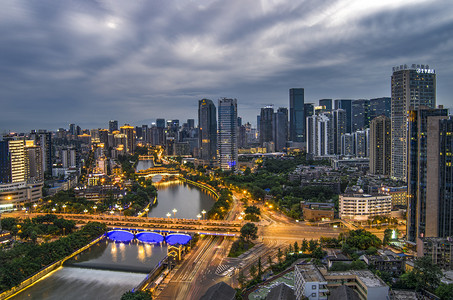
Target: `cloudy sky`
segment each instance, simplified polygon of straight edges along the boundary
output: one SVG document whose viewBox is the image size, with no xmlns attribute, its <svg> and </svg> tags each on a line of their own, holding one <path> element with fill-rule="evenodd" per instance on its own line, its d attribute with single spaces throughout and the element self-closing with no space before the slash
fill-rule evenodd
<svg viewBox="0 0 453 300">
<path fill-rule="evenodd" d="M 135 125 L 148 124 L 156 118 L 177 119 L 197 118 L 197 101 L 202 98 L 234 97 L 238 99 L 238 113 L 246 121 L 255 122 L 260 107 L 269 104 L 288 107 L 288 88 L 305 87 L 306 102 L 316 102 L 322 98 L 367 98 L 390 96 L 390 79 L 392 67 L 401 64 L 427 64 L 437 72 L 437 103 L 453 108 L 453 2 L 449 0 L 316 0 L 294 1 L 273 0 L 165 1 L 149 0 L 117 1 L 85 0 L 36 1 L 2 0 L 0 14 L 0 131 L 27 131 L 40 128 L 54 130 L 74 122 L 84 128 L 105 128 L 110 118 Z"/>
</svg>

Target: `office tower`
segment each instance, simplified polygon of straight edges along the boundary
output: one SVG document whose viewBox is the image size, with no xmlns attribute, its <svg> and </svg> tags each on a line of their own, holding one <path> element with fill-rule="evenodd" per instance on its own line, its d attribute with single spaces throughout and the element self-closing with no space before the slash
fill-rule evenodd
<svg viewBox="0 0 453 300">
<path fill-rule="evenodd" d="M 393 73 L 391 79 L 391 105 L 392 149 L 391 178 L 407 181 L 407 151 L 408 147 L 407 130 L 407 112 L 416 109 L 421 106 L 425 106 L 431 108 L 435 108 L 436 104 L 436 78 L 435 71 L 430 69 L 428 65 L 412 65 L 409 69 L 406 64 L 393 68 Z"/>
<path fill-rule="evenodd" d="M 270 105 L 263 108 L 261 108 L 260 119 L 260 142 L 261 146 L 264 146 L 266 142 L 267 143 L 273 142 L 273 119 L 274 109 L 272 105 Z"/>
<path fill-rule="evenodd" d="M 76 150 L 74 149 L 63 149 L 61 154 L 62 160 L 62 164 L 63 168 L 71 168 L 76 167 Z"/>
<path fill-rule="evenodd" d="M 52 161 L 53 157 L 52 152 L 52 133 L 45 130 L 37 130 L 39 131 L 32 130 L 30 134 L 30 139 L 34 141 L 35 145 L 41 147 L 42 151 L 43 158 L 42 160 L 43 170 L 45 173 L 52 174 Z"/>
<path fill-rule="evenodd" d="M 368 114 L 369 116 L 369 105 L 370 101 L 365 99 L 358 99 L 360 100 L 356 100 L 352 101 L 352 132 L 353 132 L 367 128 L 369 125 Z"/>
<path fill-rule="evenodd" d="M 238 156 L 237 141 L 237 99 L 222 98 L 218 100 L 218 118 L 219 140 L 218 142 L 219 158 L 220 167 L 224 170 L 231 170 L 236 171 L 237 169 Z"/>
<path fill-rule="evenodd" d="M 435 210 L 439 203 L 433 200 L 435 195 L 439 194 L 438 186 L 440 177 L 438 172 L 439 165 L 436 165 L 436 161 L 439 162 L 440 151 L 438 143 L 439 137 L 439 120 L 447 118 L 448 111 L 445 109 L 435 109 L 421 106 L 418 109 L 409 111 L 407 139 L 408 137 L 408 166 L 407 170 L 408 188 L 407 236 L 408 241 L 417 242 L 417 238 L 432 237 L 436 230 L 438 215 Z M 451 155 L 451 150 L 447 147 L 445 155 Z M 449 174 L 450 187 L 451 189 L 451 174 Z"/>
<path fill-rule="evenodd" d="M 40 146 L 35 146 L 33 140 L 29 145 L 28 140 L 25 147 L 25 160 L 26 178 L 27 182 L 39 182 L 44 180 L 44 173 L 42 167 L 42 152 Z"/>
<path fill-rule="evenodd" d="M 124 124 L 126 125 L 120 127 L 120 132 L 126 136 L 126 144 L 124 145 L 126 149 L 126 152 L 130 154 L 134 154 L 135 150 L 135 138 L 134 127 L 129 125 L 130 124 Z"/>
<path fill-rule="evenodd" d="M 349 133 L 346 133 L 341 136 L 341 154 L 344 155 L 349 156 L 353 156 L 354 154 L 354 135 Z"/>
<path fill-rule="evenodd" d="M 1 141 L 0 152 L 1 157 L 0 160 L 0 183 L 13 183 L 22 182 L 26 181 L 25 158 L 25 143 L 23 139 L 18 139 L 8 138 L 8 139 Z"/>
<path fill-rule="evenodd" d="M 261 117 L 259 114 L 257 117 L 257 125 L 256 129 L 257 133 L 257 139 L 259 140 L 260 131 L 261 121 Z"/>
<path fill-rule="evenodd" d="M 156 127 L 159 128 L 165 128 L 165 119 L 159 119 L 161 118 L 157 119 L 156 120 Z"/>
<path fill-rule="evenodd" d="M 341 109 L 345 110 L 346 122 L 346 129 L 345 127 L 346 133 L 352 133 L 352 118 L 353 114 L 352 109 L 352 101 L 354 100 L 346 99 L 336 99 L 335 102 L 335 109 Z"/>
<path fill-rule="evenodd" d="M 216 108 L 212 100 L 207 99 L 199 100 L 198 107 L 198 119 L 199 123 L 198 125 L 199 131 L 198 135 L 199 143 L 199 157 L 204 160 L 210 162 L 212 165 L 217 155 L 217 127 L 216 112 Z"/>
<path fill-rule="evenodd" d="M 354 155 L 358 157 L 368 157 L 369 155 L 369 130 L 368 128 L 363 130 L 359 130 L 353 133 L 354 139 Z"/>
<path fill-rule="evenodd" d="M 273 138 L 275 147 L 275 151 L 281 152 L 286 146 L 286 143 L 288 139 L 288 109 L 286 108 L 280 107 L 274 115 L 273 124 Z"/>
<path fill-rule="evenodd" d="M 137 139 L 143 139 L 143 134 L 142 127 L 140 126 L 136 126 L 135 129 L 135 134 Z"/>
<path fill-rule="evenodd" d="M 106 129 L 100 129 L 99 132 L 99 139 L 100 143 L 103 143 L 105 151 L 106 150 L 108 150 L 111 145 L 109 143 L 109 131 Z"/>
<path fill-rule="evenodd" d="M 304 101 L 304 88 L 293 88 L 289 90 L 290 104 L 290 138 L 292 142 L 299 143 L 305 143 L 305 124 Z"/>
<path fill-rule="evenodd" d="M 312 103 L 304 103 L 304 110 L 305 118 L 309 117 L 310 116 L 314 115 L 314 104 Z"/>
<path fill-rule="evenodd" d="M 116 120 L 110 120 L 109 123 L 109 130 L 111 134 L 114 131 L 118 131 L 118 121 Z"/>
<path fill-rule="evenodd" d="M 380 97 L 382 98 L 378 98 L 370 99 L 369 108 L 369 119 L 370 121 L 375 118 L 381 115 L 384 115 L 389 118 L 391 117 L 391 98 L 389 97 Z"/>
<path fill-rule="evenodd" d="M 332 128 L 333 134 L 333 146 L 334 154 L 340 154 L 342 153 L 341 148 L 341 137 L 348 132 L 346 132 L 347 117 L 347 113 L 345 110 L 341 109 L 337 109 L 333 111 L 333 124 Z"/>
<path fill-rule="evenodd" d="M 195 120 L 193 119 L 187 119 L 188 128 L 191 129 L 195 128 Z"/>
<path fill-rule="evenodd" d="M 69 131 L 71 135 L 75 136 L 76 134 L 76 125 L 74 124 L 69 124 Z"/>
<path fill-rule="evenodd" d="M 390 175 L 391 159 L 391 123 L 390 118 L 384 115 L 380 115 L 371 120 L 370 127 L 370 173 L 378 175 Z"/>
<path fill-rule="evenodd" d="M 142 125 L 141 129 L 142 131 L 142 140 L 145 144 L 149 143 L 149 129 L 148 125 Z"/>
<path fill-rule="evenodd" d="M 240 127 L 242 126 L 242 117 L 238 117 L 237 123 L 239 128 Z"/>
<path fill-rule="evenodd" d="M 307 131 L 306 135 L 307 141 L 307 153 L 313 154 L 315 156 L 324 156 L 332 154 L 330 149 L 332 125 L 331 120 L 327 114 L 321 114 L 307 117 Z"/>
<path fill-rule="evenodd" d="M 319 106 L 322 106 L 324 111 L 332 111 L 333 107 L 332 106 L 332 99 L 320 99 L 319 102 Z"/>
</svg>

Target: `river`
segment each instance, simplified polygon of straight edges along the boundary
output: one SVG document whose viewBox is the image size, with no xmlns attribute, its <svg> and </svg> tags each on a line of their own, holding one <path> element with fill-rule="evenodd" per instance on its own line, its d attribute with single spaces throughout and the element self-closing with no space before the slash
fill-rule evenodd
<svg viewBox="0 0 453 300">
<path fill-rule="evenodd" d="M 120 299 L 123 293 L 136 287 L 159 261 L 165 257 L 167 249 L 166 244 L 156 245 L 143 244 L 135 241 L 128 244 L 124 244 L 103 240 L 64 264 L 64 267 L 59 269 L 27 289 L 11 298 L 15 300 L 30 299 L 53 299 L 57 300 L 64 299 L 68 300 L 89 299 Z M 204 209 L 208 211 L 214 203 L 213 198 L 207 193 L 197 188 L 181 183 L 172 183 L 158 186 L 158 203 L 149 212 L 149 217 L 164 217 L 169 212 L 173 215 L 172 209 L 177 208 L 176 218 L 187 218 L 196 219 L 196 215 Z"/>
</svg>

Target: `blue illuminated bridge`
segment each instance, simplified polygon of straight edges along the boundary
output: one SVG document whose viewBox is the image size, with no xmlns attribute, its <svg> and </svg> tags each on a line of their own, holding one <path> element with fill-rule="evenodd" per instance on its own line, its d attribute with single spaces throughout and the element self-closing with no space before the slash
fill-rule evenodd
<svg viewBox="0 0 453 300">
<path fill-rule="evenodd" d="M 184 233 L 165 231 L 158 232 L 124 228 L 116 228 L 106 233 L 107 239 L 120 243 L 129 243 L 135 239 L 141 242 L 145 243 L 156 244 L 160 243 L 165 242 L 170 245 L 185 245 L 191 241 L 192 236 L 188 234 Z M 216 233 L 215 234 L 209 233 L 204 233 L 200 232 L 200 234 L 222 236 L 235 236 L 234 234 Z"/>
</svg>

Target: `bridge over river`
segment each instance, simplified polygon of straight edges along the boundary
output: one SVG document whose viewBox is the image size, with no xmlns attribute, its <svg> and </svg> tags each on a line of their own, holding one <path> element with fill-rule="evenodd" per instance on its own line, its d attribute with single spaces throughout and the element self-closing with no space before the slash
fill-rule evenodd
<svg viewBox="0 0 453 300">
<path fill-rule="evenodd" d="M 67 214 L 62 214 L 58 213 L 57 216 L 76 221 L 77 224 L 85 224 L 89 222 L 96 222 L 105 223 L 109 228 L 118 227 L 133 229 L 147 229 L 167 231 L 182 231 L 190 233 L 200 233 L 208 235 L 218 235 L 239 236 L 242 222 L 238 221 L 214 220 L 175 219 L 165 218 L 155 218 L 107 215 Z M 40 215 L 46 215 L 43 213 L 35 213 L 20 216 L 24 218 L 33 217 Z"/>
</svg>

